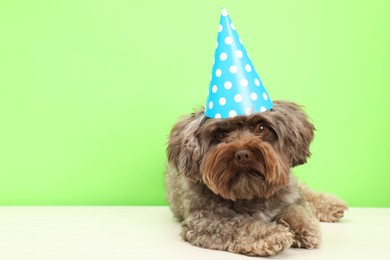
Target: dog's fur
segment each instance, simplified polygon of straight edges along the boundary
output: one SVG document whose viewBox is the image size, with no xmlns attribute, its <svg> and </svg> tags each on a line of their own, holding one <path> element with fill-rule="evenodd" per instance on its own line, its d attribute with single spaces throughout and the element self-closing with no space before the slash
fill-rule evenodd
<svg viewBox="0 0 390 260">
<path fill-rule="evenodd" d="M 197 246 L 249 255 L 274 255 L 291 246 L 305 248 L 317 248 L 321 239 L 318 221 L 335 222 L 339 220 L 347 207 L 344 202 L 333 196 L 314 192 L 298 181 L 290 172 L 291 167 L 303 164 L 310 155 L 309 146 L 313 139 L 314 126 L 309 122 L 306 115 L 297 104 L 284 101 L 275 101 L 273 110 L 246 116 L 242 116 L 226 119 L 210 119 L 205 117 L 202 109 L 180 120 L 173 128 L 170 135 L 167 149 L 168 157 L 168 165 L 166 175 L 166 191 L 171 210 L 182 223 L 182 238 Z"/>
</svg>

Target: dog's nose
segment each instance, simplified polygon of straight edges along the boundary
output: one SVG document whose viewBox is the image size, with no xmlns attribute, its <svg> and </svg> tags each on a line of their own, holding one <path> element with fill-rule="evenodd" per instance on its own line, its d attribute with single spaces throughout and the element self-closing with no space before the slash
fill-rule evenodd
<svg viewBox="0 0 390 260">
<path fill-rule="evenodd" d="M 234 155 L 235 160 L 239 163 L 242 164 L 243 164 L 247 163 L 250 159 L 250 151 L 246 149 L 242 149 L 237 151 L 236 151 Z"/>
</svg>

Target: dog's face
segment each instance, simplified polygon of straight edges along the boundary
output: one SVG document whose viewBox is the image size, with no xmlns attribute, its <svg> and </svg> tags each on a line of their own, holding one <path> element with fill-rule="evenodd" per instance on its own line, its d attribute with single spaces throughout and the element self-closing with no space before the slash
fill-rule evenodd
<svg viewBox="0 0 390 260">
<path fill-rule="evenodd" d="M 275 101 L 273 110 L 246 116 L 242 116 L 226 119 L 210 119 L 205 117 L 202 110 L 195 113 L 177 123 L 172 130 L 168 145 L 168 161 L 182 174 L 193 181 L 201 181 L 216 194 L 231 200 L 262 198 L 269 197 L 282 187 L 288 184 L 290 168 L 306 162 L 306 158 L 310 155 L 309 146 L 313 138 L 314 127 L 308 120 L 306 114 L 294 103 L 282 101 Z"/>
</svg>

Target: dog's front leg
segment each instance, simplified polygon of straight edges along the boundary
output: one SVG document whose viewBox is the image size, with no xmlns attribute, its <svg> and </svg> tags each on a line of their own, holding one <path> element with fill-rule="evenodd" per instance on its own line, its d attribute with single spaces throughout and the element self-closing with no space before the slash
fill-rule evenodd
<svg viewBox="0 0 390 260">
<path fill-rule="evenodd" d="M 296 247 L 312 249 L 318 247 L 320 243 L 320 238 L 321 238 L 319 226 L 319 222 L 312 211 L 310 206 L 308 203 L 302 202 L 303 203 L 290 205 L 278 218 L 278 222 L 285 225 L 291 229 L 294 233 L 294 242 L 293 246 Z"/>
<path fill-rule="evenodd" d="M 346 203 L 340 199 L 332 195 L 324 193 L 315 192 L 310 189 L 304 184 L 300 182 L 299 188 L 306 199 L 311 205 L 316 216 L 321 222 L 337 222 L 343 217 L 345 210 L 349 209 Z"/>
<path fill-rule="evenodd" d="M 241 254 L 262 256 L 275 255 L 284 249 L 291 247 L 293 241 L 293 235 L 289 228 L 278 224 L 265 222 L 261 220 L 255 219 L 248 215 L 239 215 L 228 217 L 219 216 L 212 212 L 206 211 L 202 211 L 195 214 L 190 214 L 182 224 L 182 238 L 194 245 L 210 249 L 223 250 Z"/>
</svg>

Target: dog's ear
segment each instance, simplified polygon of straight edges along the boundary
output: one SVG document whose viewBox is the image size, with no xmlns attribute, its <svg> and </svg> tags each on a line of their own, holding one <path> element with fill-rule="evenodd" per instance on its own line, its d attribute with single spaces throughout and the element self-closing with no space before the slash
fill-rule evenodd
<svg viewBox="0 0 390 260">
<path fill-rule="evenodd" d="M 306 163 L 307 158 L 311 155 L 309 148 L 314 136 L 314 132 L 315 128 L 311 122 L 309 122 L 308 118 L 305 112 L 296 104 L 292 102 L 282 101 L 275 101 L 274 104 L 275 104 L 274 108 L 276 113 L 282 113 L 285 120 L 285 128 L 283 132 L 285 132 L 283 149 L 287 154 L 290 158 L 292 167 Z"/>
<path fill-rule="evenodd" d="M 168 163 L 174 166 L 178 173 L 183 175 L 195 182 L 200 180 L 199 167 L 201 156 L 201 149 L 196 131 L 203 122 L 205 118 L 203 110 L 200 110 L 179 120 L 173 127 L 169 137 L 167 151 L 168 159 Z"/>
</svg>

